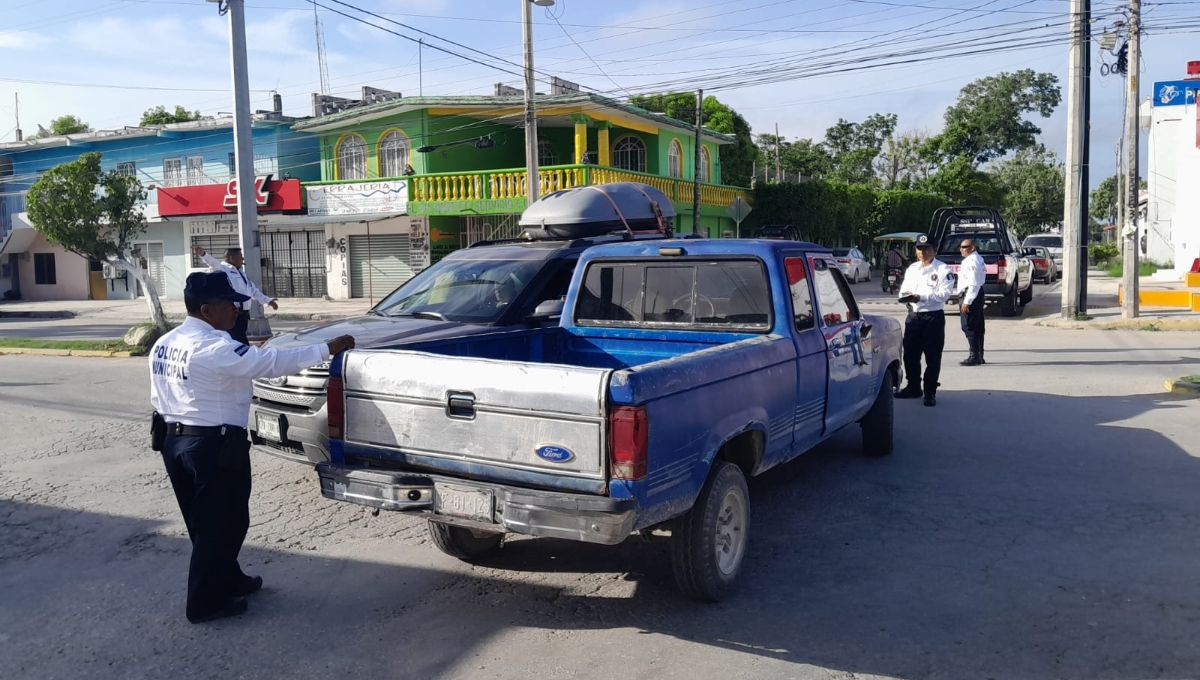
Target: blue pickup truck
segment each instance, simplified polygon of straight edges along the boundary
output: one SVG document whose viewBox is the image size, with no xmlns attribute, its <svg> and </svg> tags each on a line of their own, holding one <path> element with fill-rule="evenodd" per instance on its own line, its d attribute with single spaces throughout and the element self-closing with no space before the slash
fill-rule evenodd
<svg viewBox="0 0 1200 680">
<path fill-rule="evenodd" d="M 793 459 L 845 427 L 859 424 L 866 454 L 884 456 L 893 449 L 893 387 L 900 379 L 901 329 L 895 319 L 862 315 L 830 251 L 820 246 L 796 241 L 672 239 L 595 245 L 582 255 L 569 286 L 560 325 L 413 343 L 400 350 L 354 350 L 339 355 L 332 363 L 329 385 L 330 462 L 317 466 L 323 495 L 336 500 L 427 515 L 434 544 L 447 553 L 470 561 L 500 547 L 506 532 L 616 545 L 637 531 L 670 528 L 676 582 L 687 595 L 707 602 L 722 599 L 734 584 L 749 541 L 750 515 L 746 478 Z"/>
</svg>

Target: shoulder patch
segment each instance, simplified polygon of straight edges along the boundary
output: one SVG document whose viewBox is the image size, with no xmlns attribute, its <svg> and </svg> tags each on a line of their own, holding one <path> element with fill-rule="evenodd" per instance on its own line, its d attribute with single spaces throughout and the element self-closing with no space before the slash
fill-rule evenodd
<svg viewBox="0 0 1200 680">
<path fill-rule="evenodd" d="M 248 351 L 250 346 L 243 344 L 239 344 L 233 351 L 240 356 L 244 356 Z"/>
</svg>

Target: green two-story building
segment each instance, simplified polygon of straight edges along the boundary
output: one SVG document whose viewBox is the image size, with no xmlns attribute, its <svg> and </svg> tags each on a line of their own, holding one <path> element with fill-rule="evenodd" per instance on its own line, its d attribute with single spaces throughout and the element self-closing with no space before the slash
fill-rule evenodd
<svg viewBox="0 0 1200 680">
<path fill-rule="evenodd" d="M 527 204 L 523 99 L 519 96 L 396 97 L 375 103 L 353 102 L 339 111 L 314 110 L 317 115 L 294 125 L 295 131 L 320 135 L 322 181 L 306 185 L 308 215 L 330 217 L 330 280 L 344 285 L 330 287 L 333 297 L 356 297 L 364 290 L 382 291 L 410 275 L 414 268 L 478 240 L 518 236 L 517 220 Z M 688 123 L 592 94 L 537 95 L 540 196 L 569 187 L 622 181 L 640 181 L 662 190 L 674 201 L 677 231 L 692 231 L 695 168 L 695 131 Z M 715 238 L 731 233 L 735 227 L 725 210 L 745 190 L 721 184 L 719 147 L 735 142 L 733 137 L 705 129 L 702 134 L 699 169 L 701 185 L 699 232 Z"/>
</svg>

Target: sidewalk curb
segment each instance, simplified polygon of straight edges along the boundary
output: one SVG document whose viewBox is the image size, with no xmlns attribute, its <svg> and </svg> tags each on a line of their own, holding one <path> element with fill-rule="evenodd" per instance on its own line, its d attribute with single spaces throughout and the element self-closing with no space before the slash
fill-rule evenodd
<svg viewBox="0 0 1200 680">
<path fill-rule="evenodd" d="M 70 349 L 25 348 L 21 347 L 11 348 L 0 346 L 0 355 L 9 354 L 52 356 L 100 357 L 105 358 L 132 358 L 131 351 L 114 351 Z"/>
<path fill-rule="evenodd" d="M 0 311 L 0 318 L 61 319 L 93 319 L 98 322 L 106 322 L 116 324 L 122 324 L 127 323 L 131 326 L 149 322 L 149 317 L 104 319 L 103 314 L 88 314 L 80 315 L 74 312 L 66 311 L 34 311 L 12 312 Z M 347 313 L 327 312 L 299 313 L 280 313 L 268 315 L 266 320 L 293 321 L 306 321 L 339 320 L 364 315 L 367 310 L 363 309 Z M 164 315 L 167 321 L 177 323 L 181 322 L 188 317 L 184 314 L 169 313 Z"/>
<path fill-rule="evenodd" d="M 54 319 L 72 319 L 78 316 L 75 312 L 67 311 L 16 311 L 16 312 L 0 310 L 0 318 L 31 318 Z"/>
<path fill-rule="evenodd" d="M 1130 330 L 1153 331 L 1172 331 L 1193 332 L 1200 331 L 1200 318 L 1194 319 L 1171 319 L 1148 317 L 1137 319 L 1127 319 L 1115 321 L 1080 321 L 1061 319 L 1028 319 L 1033 325 L 1054 328 L 1077 330 Z"/>
<path fill-rule="evenodd" d="M 1178 379 L 1166 380 L 1165 386 L 1168 392 L 1177 395 L 1193 397 L 1200 397 L 1200 383 Z"/>
</svg>

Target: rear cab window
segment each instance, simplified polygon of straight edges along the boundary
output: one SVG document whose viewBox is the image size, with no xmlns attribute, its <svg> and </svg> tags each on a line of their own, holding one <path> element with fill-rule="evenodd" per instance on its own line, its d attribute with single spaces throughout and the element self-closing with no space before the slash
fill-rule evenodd
<svg viewBox="0 0 1200 680">
<path fill-rule="evenodd" d="M 654 327 L 658 328 L 763 333 L 769 332 L 773 325 L 770 288 L 764 263 L 756 259 L 698 259 L 622 261 L 593 260 L 586 267 L 574 314 L 574 323 L 579 326 Z"/>
</svg>

